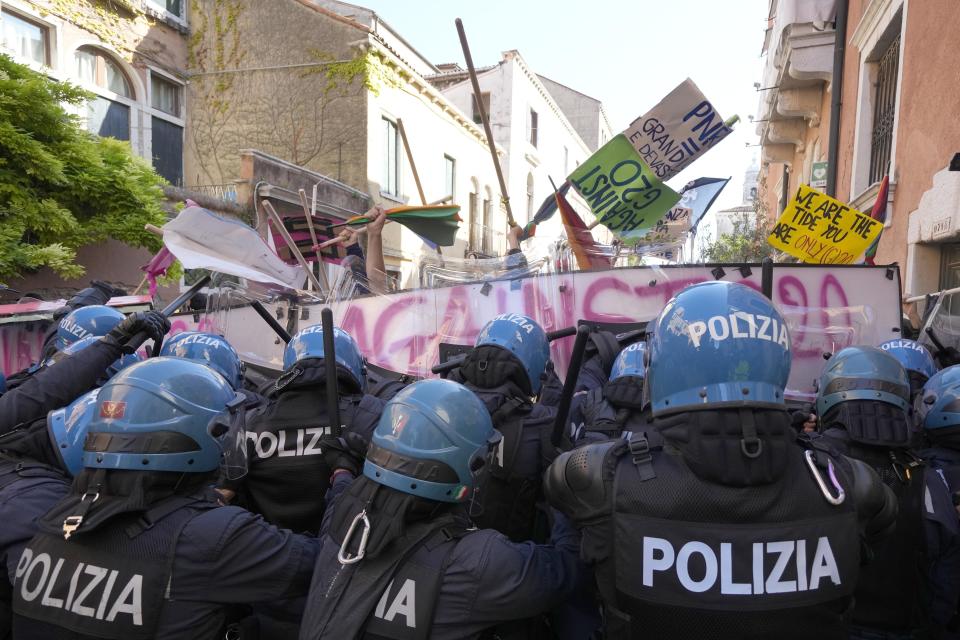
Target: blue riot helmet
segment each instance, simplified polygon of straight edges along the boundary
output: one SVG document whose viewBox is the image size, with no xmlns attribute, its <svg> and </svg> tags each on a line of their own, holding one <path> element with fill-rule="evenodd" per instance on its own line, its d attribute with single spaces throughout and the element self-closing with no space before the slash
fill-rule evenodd
<svg viewBox="0 0 960 640">
<path fill-rule="evenodd" d="M 441 379 L 430 379 L 417 382 L 403 389 L 386 404 L 369 446 L 363 471 L 364 475 L 376 482 L 402 492 L 441 502 L 464 502 L 470 499 L 500 440 L 500 433 L 495 430 L 486 407 L 473 392 L 455 382 Z"/>
<path fill-rule="evenodd" d="M 238 404 L 238 396 L 221 375 L 205 365 L 180 358 L 158 357 L 146 360 L 122 371 L 101 388 L 84 448 L 83 463 L 86 468 L 118 469 L 144 471 L 207 472 L 217 469 L 221 462 L 221 453 L 236 450 L 237 438 L 243 444 L 244 433 L 212 433 L 210 428 L 225 410 Z"/>
<path fill-rule="evenodd" d="M 646 377 L 645 364 L 646 343 L 643 341 L 638 341 L 623 348 L 614 361 L 609 378 L 610 381 L 626 377 L 634 377 L 642 380 Z"/>
<path fill-rule="evenodd" d="M 83 447 L 88 430 L 96 409 L 99 389 L 94 389 L 74 400 L 70 405 L 50 412 L 47 418 L 47 429 L 53 447 L 60 459 L 62 468 L 69 472 L 71 476 L 76 476 L 83 468 Z"/>
<path fill-rule="evenodd" d="M 59 351 L 72 343 L 88 336 L 104 336 L 124 319 L 124 315 L 114 308 L 104 305 L 90 305 L 73 310 L 61 320 L 57 330 L 56 346 Z"/>
<path fill-rule="evenodd" d="M 341 373 L 345 375 L 363 392 L 366 388 L 366 367 L 358 345 L 351 335 L 342 329 L 334 327 L 334 347 L 337 366 Z M 318 324 L 306 328 L 295 334 L 285 348 L 283 356 L 283 366 L 285 371 L 290 369 L 297 363 L 310 359 L 324 359 L 323 333 L 322 325 Z"/>
<path fill-rule="evenodd" d="M 826 364 L 817 384 L 818 392 L 816 402 L 817 414 L 823 416 L 833 407 L 842 402 L 852 400 L 867 400 L 885 403 L 906 411 L 909 407 L 910 397 L 910 382 L 905 369 L 895 357 L 879 348 L 867 346 L 848 347 L 833 355 Z"/>
<path fill-rule="evenodd" d="M 671 299 L 653 323 L 654 334 L 648 341 L 647 386 L 654 416 L 682 410 L 711 409 L 721 407 L 784 407 L 784 392 L 791 366 L 790 335 L 784 319 L 771 301 L 758 292 L 742 284 L 716 281 L 689 286 Z"/>
<path fill-rule="evenodd" d="M 907 372 L 911 383 L 911 390 L 914 394 L 919 391 L 927 381 L 931 377 L 937 372 L 937 367 L 931 353 L 921 343 L 907 339 L 893 339 L 883 343 L 878 347 L 898 359 Z"/>
<path fill-rule="evenodd" d="M 177 357 L 200 362 L 209 366 L 221 374 L 231 385 L 235 389 L 241 388 L 243 381 L 244 364 L 235 349 L 222 337 L 214 334 L 201 332 L 182 332 L 165 341 L 161 349 L 160 356 Z"/>
<path fill-rule="evenodd" d="M 934 440 L 950 428 L 960 425 L 960 365 L 955 365 L 946 368 L 936 373 L 929 379 L 916 399 L 914 404 L 915 412 L 914 416 L 917 426 L 926 430 L 927 434 Z"/>
<path fill-rule="evenodd" d="M 87 336 L 68 345 L 61 351 L 50 357 L 43 365 L 48 366 L 62 359 L 67 356 L 78 352 L 90 346 L 101 339 L 97 336 Z M 135 353 L 124 354 L 108 367 L 102 380 L 111 378 L 125 368 L 142 361 L 142 357 Z"/>
<path fill-rule="evenodd" d="M 506 313 L 497 316 L 485 325 L 476 338 L 475 347 L 488 345 L 500 347 L 514 355 L 523 368 L 532 394 L 538 393 L 541 386 L 541 379 L 549 359 L 549 342 L 545 332 L 537 322 L 525 315 L 513 313 Z"/>
</svg>

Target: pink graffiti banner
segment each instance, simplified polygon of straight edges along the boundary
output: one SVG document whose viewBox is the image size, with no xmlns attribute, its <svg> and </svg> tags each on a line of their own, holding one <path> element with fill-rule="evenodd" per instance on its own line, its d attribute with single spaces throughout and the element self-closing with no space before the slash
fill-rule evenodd
<svg viewBox="0 0 960 640">
<path fill-rule="evenodd" d="M 384 368 L 428 377 L 430 367 L 437 363 L 440 343 L 471 344 L 484 324 L 497 315 L 509 311 L 533 316 L 547 331 L 574 325 L 580 319 L 603 322 L 632 322 L 653 320 L 671 297 L 691 284 L 715 279 L 711 266 L 637 267 L 594 272 L 580 272 L 401 292 L 385 296 L 366 297 L 333 306 L 337 324 L 353 335 L 370 361 Z M 786 318 L 791 331 L 794 360 L 788 391 L 796 398 L 812 398 L 813 382 L 822 368 L 824 356 L 852 344 L 877 344 L 898 335 L 900 323 L 899 275 L 895 267 L 827 267 L 780 264 L 774 268 L 773 299 Z M 246 359 L 279 369 L 283 345 L 249 308 L 231 309 L 219 328 Z M 737 268 L 729 266 L 721 278 L 760 290 L 760 266 L 745 275 Z M 552 356 L 560 372 L 565 371 L 574 339 L 566 338 L 552 343 Z M 306 308 L 306 319 L 299 321 L 298 329 L 319 322 L 319 308 Z"/>
</svg>

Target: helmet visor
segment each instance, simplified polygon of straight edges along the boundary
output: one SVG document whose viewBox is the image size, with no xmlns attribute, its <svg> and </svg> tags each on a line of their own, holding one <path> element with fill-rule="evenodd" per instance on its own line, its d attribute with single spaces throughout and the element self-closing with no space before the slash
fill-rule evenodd
<svg viewBox="0 0 960 640">
<path fill-rule="evenodd" d="M 248 455 L 245 411 L 242 406 L 245 401 L 243 394 L 238 393 L 228 405 L 226 410 L 212 419 L 208 426 L 208 432 L 217 444 L 221 452 L 221 473 L 229 480 L 239 480 L 247 475 L 248 467 Z"/>
</svg>

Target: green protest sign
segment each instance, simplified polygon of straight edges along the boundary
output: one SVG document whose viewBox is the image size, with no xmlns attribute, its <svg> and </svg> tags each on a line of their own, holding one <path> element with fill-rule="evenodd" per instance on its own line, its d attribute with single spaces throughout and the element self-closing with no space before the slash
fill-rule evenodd
<svg viewBox="0 0 960 640">
<path fill-rule="evenodd" d="M 661 182 L 645 163 L 625 135 L 621 134 L 612 139 L 578 167 L 567 179 L 587 203 L 600 222 L 624 241 L 631 242 L 638 240 L 679 201 L 680 195 Z"/>
</svg>

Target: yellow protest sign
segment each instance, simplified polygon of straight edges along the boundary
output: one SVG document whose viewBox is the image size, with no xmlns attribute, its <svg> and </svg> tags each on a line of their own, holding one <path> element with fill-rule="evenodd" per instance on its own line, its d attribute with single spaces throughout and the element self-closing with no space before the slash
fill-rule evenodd
<svg viewBox="0 0 960 640">
<path fill-rule="evenodd" d="M 860 256 L 881 233 L 883 223 L 805 185 L 801 185 L 796 195 L 781 215 L 768 239 L 771 245 L 807 263 L 820 264 L 850 264 Z"/>
</svg>

